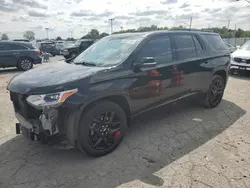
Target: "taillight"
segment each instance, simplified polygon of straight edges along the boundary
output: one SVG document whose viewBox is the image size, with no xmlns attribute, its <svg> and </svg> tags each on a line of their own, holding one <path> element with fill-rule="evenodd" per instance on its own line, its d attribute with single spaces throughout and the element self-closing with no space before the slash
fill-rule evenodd
<svg viewBox="0 0 250 188">
<path fill-rule="evenodd" d="M 41 54 L 40 50 L 35 50 L 35 52 L 38 56 L 39 55 Z"/>
</svg>

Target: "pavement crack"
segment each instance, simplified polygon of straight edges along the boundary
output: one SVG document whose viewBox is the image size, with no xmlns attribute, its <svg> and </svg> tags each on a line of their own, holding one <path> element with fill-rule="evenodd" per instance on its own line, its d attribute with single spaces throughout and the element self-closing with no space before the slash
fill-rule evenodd
<svg viewBox="0 0 250 188">
<path fill-rule="evenodd" d="M 204 185 L 210 188 L 213 188 L 213 186 L 206 183 L 202 181 L 198 180 L 194 180 L 194 181 Z"/>
</svg>

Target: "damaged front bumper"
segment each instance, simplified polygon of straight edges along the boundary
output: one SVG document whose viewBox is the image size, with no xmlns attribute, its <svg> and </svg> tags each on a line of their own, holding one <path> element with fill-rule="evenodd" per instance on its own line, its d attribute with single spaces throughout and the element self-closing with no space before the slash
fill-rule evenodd
<svg viewBox="0 0 250 188">
<path fill-rule="evenodd" d="M 71 113 L 78 109 L 77 105 L 62 104 L 58 105 L 42 106 L 44 107 L 33 105 L 27 100 L 29 96 L 28 95 L 12 92 L 10 90 L 10 96 L 15 112 L 15 116 L 19 123 L 16 124 L 16 133 L 18 134 L 22 133 L 26 136 L 33 140 L 37 140 L 41 141 L 45 143 L 49 141 L 57 143 L 62 142 L 60 141 L 70 140 L 70 144 L 75 147 L 75 134 L 74 130 L 70 132 L 69 137 L 68 132 L 69 125 L 74 125 L 72 128 L 73 129 L 75 128 L 75 119 L 69 121 L 69 117 Z M 71 93 L 76 91 L 70 90 L 68 94 L 73 94 Z M 69 91 L 64 91 L 62 96 Z"/>
<path fill-rule="evenodd" d="M 21 132 L 27 137 L 32 140 L 37 140 L 41 141 L 45 143 L 49 140 L 49 138 L 57 136 L 59 132 L 58 125 L 57 126 L 58 110 L 56 109 L 46 109 L 41 112 L 41 113 L 37 119 L 27 119 L 23 117 L 20 113 L 16 112 L 15 115 L 17 119 L 19 122 L 16 126 L 16 132 L 17 134 Z"/>
</svg>

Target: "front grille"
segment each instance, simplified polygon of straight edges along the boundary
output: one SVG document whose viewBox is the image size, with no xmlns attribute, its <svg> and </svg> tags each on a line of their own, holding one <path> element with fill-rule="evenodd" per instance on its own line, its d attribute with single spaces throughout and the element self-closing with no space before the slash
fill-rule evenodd
<svg viewBox="0 0 250 188">
<path fill-rule="evenodd" d="M 10 97 L 12 101 L 14 106 L 15 112 L 17 112 L 25 118 L 28 119 L 35 119 L 39 118 L 39 117 L 42 111 L 38 110 L 27 103 L 26 98 L 29 96 L 13 92 L 10 92 Z"/>
<path fill-rule="evenodd" d="M 250 64 L 250 59 L 244 59 L 235 57 L 234 60 L 235 62 L 242 63 Z"/>
</svg>

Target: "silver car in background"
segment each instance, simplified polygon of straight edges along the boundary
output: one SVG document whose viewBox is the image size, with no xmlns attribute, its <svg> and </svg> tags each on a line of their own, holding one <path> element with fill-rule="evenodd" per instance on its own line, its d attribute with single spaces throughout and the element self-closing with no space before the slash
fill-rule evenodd
<svg viewBox="0 0 250 188">
<path fill-rule="evenodd" d="M 232 53 L 231 56 L 231 66 L 230 68 L 231 72 L 235 70 L 250 70 L 250 40 L 246 42 L 240 47 L 237 47 L 237 50 Z"/>
</svg>

